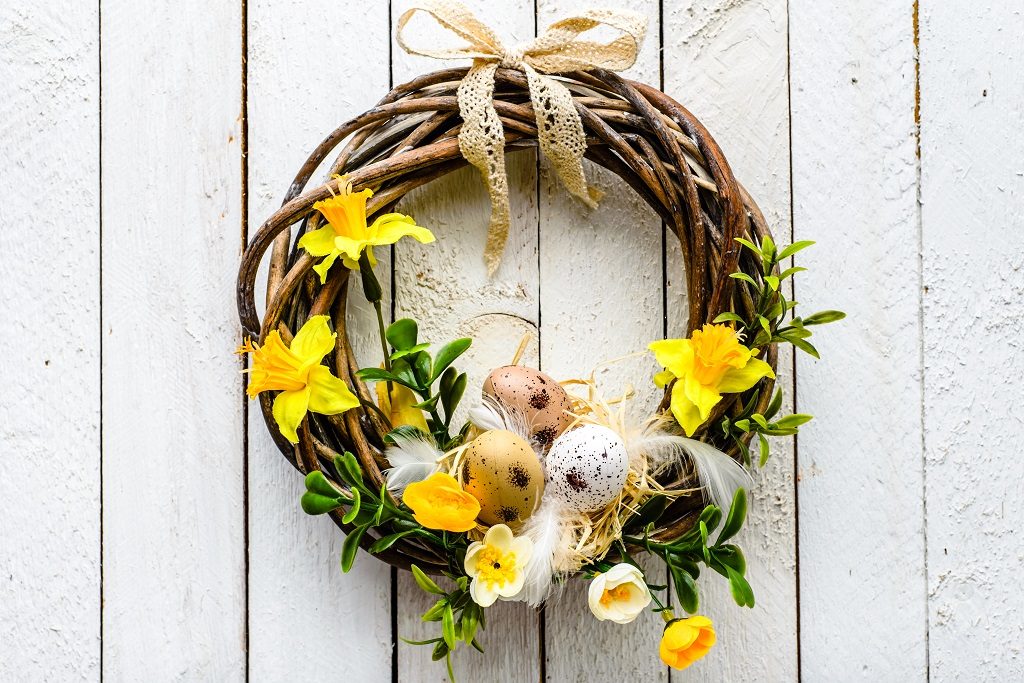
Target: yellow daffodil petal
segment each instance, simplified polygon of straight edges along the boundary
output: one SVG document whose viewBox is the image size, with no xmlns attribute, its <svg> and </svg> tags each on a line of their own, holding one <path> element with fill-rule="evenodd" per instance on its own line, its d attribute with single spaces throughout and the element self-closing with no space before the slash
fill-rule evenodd
<svg viewBox="0 0 1024 683">
<path fill-rule="evenodd" d="M 369 243 L 365 240 L 358 240 L 345 236 L 335 235 L 334 246 L 337 253 L 343 255 L 346 259 L 357 263 L 364 249 Z"/>
<path fill-rule="evenodd" d="M 759 359 L 750 358 L 743 367 L 729 369 L 723 376 L 719 384 L 718 388 L 721 393 L 735 393 L 745 391 L 753 386 L 761 379 L 765 377 L 774 378 L 774 374 L 769 364 Z"/>
<path fill-rule="evenodd" d="M 683 384 L 685 393 L 687 398 L 698 407 L 702 420 L 705 420 L 710 414 L 711 410 L 722 398 L 721 393 L 717 391 L 717 387 L 704 385 L 691 376 L 688 376 L 676 384 Z"/>
<path fill-rule="evenodd" d="M 688 437 L 693 435 L 696 430 L 704 421 L 700 414 L 699 408 L 686 396 L 685 387 L 683 382 L 677 382 L 674 386 L 672 391 L 670 407 L 673 414 L 676 419 L 683 428 L 685 433 Z"/>
<path fill-rule="evenodd" d="M 654 383 L 659 388 L 664 388 L 673 380 L 675 376 L 670 370 L 664 370 L 654 374 Z"/>
<path fill-rule="evenodd" d="M 298 243 L 299 247 L 305 249 L 311 256 L 320 257 L 326 256 L 334 250 L 334 239 L 336 235 L 334 231 L 329 225 L 326 225 L 314 231 L 308 232 L 301 237 Z"/>
<path fill-rule="evenodd" d="M 676 377 L 684 377 L 693 365 L 694 354 L 691 342 L 687 339 L 666 339 L 653 342 L 648 347 L 654 354 L 659 364 Z"/>
<path fill-rule="evenodd" d="M 411 217 L 400 214 L 386 214 L 377 218 L 370 228 L 371 240 L 373 244 L 382 245 L 392 244 L 405 236 L 410 236 L 422 243 L 430 243 L 435 241 L 434 235 L 427 229 L 417 225 Z"/>
<path fill-rule="evenodd" d="M 415 427 L 424 432 L 429 432 L 424 414 L 422 410 L 413 406 L 419 402 L 411 390 L 394 382 L 391 387 L 391 396 L 389 397 L 386 382 L 377 382 L 375 386 L 378 402 L 378 407 L 389 417 L 392 427 L 407 426 Z"/>
<path fill-rule="evenodd" d="M 313 267 L 313 270 L 319 275 L 321 284 L 326 284 L 327 274 L 333 264 L 339 255 L 338 251 L 332 251 L 321 262 Z"/>
<path fill-rule="evenodd" d="M 297 429 L 307 412 L 311 390 L 308 386 L 302 389 L 282 392 L 276 397 L 273 404 L 273 415 L 282 434 L 292 443 L 298 443 Z"/>
<path fill-rule="evenodd" d="M 318 315 L 308 319 L 296 334 L 290 346 L 291 351 L 307 365 L 319 364 L 324 357 L 334 349 L 337 334 L 331 331 L 329 324 L 329 315 Z"/>
<path fill-rule="evenodd" d="M 308 407 L 310 411 L 325 415 L 333 415 L 343 413 L 359 405 L 359 400 L 351 391 L 345 382 L 334 376 L 326 366 L 317 365 L 310 369 L 308 380 L 308 385 L 310 390 Z"/>
<path fill-rule="evenodd" d="M 366 235 L 366 201 L 373 193 L 368 189 L 353 193 L 350 184 L 339 185 L 340 193 L 327 199 L 314 203 L 313 208 L 321 213 L 331 226 L 336 235 L 342 235 L 358 240 L 364 239 Z"/>
</svg>

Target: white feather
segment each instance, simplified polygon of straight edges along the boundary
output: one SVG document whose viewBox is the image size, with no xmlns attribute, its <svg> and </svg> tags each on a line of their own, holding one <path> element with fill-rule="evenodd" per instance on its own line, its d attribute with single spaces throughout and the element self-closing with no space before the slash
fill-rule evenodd
<svg viewBox="0 0 1024 683">
<path fill-rule="evenodd" d="M 571 536 L 572 520 L 576 515 L 564 502 L 551 495 L 545 495 L 538 509 L 525 522 L 521 533 L 533 541 L 533 552 L 524 570 L 525 576 L 524 587 L 518 598 L 535 607 L 546 601 L 550 593 L 559 567 L 564 566 L 571 552 L 572 541 Z"/>
<path fill-rule="evenodd" d="M 737 489 L 750 484 L 753 478 L 740 463 L 707 443 L 660 431 L 653 431 L 645 434 L 630 444 L 631 450 L 646 457 L 649 469 L 653 473 L 679 468 L 687 459 L 691 464 L 703 488 L 706 500 L 727 512 Z"/>
<path fill-rule="evenodd" d="M 481 403 L 469 411 L 469 421 L 482 431 L 499 430 L 507 430 L 519 436 L 537 450 L 538 446 L 532 436 L 529 422 L 521 411 L 506 406 L 490 396 L 484 396 Z"/>
<path fill-rule="evenodd" d="M 388 489 L 396 493 L 401 493 L 409 484 L 424 480 L 438 469 L 438 462 L 444 455 L 426 435 L 411 436 L 398 432 L 391 436 L 397 444 L 388 448 L 385 454 L 392 467 L 384 471 Z"/>
</svg>

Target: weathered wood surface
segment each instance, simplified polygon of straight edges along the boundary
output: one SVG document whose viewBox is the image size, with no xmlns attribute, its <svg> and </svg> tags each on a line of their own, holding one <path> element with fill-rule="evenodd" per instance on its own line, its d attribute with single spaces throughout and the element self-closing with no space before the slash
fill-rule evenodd
<svg viewBox="0 0 1024 683">
<path fill-rule="evenodd" d="M 0 7 L 0 52 L 3 71 L 0 271 L 10 323 L 0 342 L 6 388 L 0 396 L 0 668 L 20 680 L 287 680 L 328 676 L 370 681 L 445 679 L 425 651 L 397 640 L 426 633 L 417 617 L 428 602 L 408 578 L 363 555 L 349 577 L 337 569 L 340 536 L 330 523 L 298 511 L 301 479 L 275 451 L 251 403 L 245 428 L 232 288 L 245 222 L 253 229 L 281 199 L 294 170 L 323 134 L 401 81 L 438 64 L 404 55 L 393 41 L 394 20 L 409 4 L 309 2 L 145 5 L 106 0 L 89 6 L 63 1 L 56 7 Z M 463 680 L 709 680 L 1016 680 L 1024 676 L 1024 606 L 1019 591 L 1024 470 L 1012 453 L 1024 372 L 1015 332 L 1024 316 L 1024 249 L 1019 241 L 1024 149 L 1023 14 L 1010 3 L 955 4 L 920 0 L 918 32 L 912 4 L 752 0 L 674 3 L 627 0 L 651 19 L 647 43 L 632 76 L 662 87 L 706 123 L 780 237 L 819 241 L 796 261 L 812 269 L 795 283 L 801 308 L 842 307 L 851 317 L 818 337 L 824 360 L 782 357 L 781 380 L 800 412 L 816 413 L 797 444 L 780 444 L 754 492 L 750 526 L 742 537 L 759 606 L 740 611 L 712 575 L 705 582 L 705 609 L 718 624 L 721 645 L 691 672 L 671 675 L 657 663 L 655 619 L 620 628 L 592 621 L 577 586 L 539 618 L 515 603 L 491 611 L 484 658 L 461 652 L 455 665 Z M 488 206 L 476 171 L 464 170 L 408 197 L 403 206 L 443 240 L 427 247 L 402 242 L 394 252 L 394 315 L 417 315 L 432 342 L 472 334 L 477 344 L 463 363 L 477 388 L 487 369 L 508 359 L 523 333 L 534 336 L 527 357 L 555 374 L 578 374 L 686 323 L 677 252 L 662 236 L 659 219 L 597 169 L 589 172 L 608 195 L 596 212 L 563 197 L 544 164 L 528 153 L 510 158 L 514 232 L 498 278 L 487 281 L 480 258 Z M 512 43 L 587 3 L 567 0 L 493 4 L 478 0 L 470 5 Z M 598 375 L 612 389 L 631 378 L 641 390 L 648 368 L 627 361 Z M 356 353 L 373 361 L 372 323 L 355 341 Z M 74 211 L 40 210 L 40 201 L 58 194 Z"/>
</svg>

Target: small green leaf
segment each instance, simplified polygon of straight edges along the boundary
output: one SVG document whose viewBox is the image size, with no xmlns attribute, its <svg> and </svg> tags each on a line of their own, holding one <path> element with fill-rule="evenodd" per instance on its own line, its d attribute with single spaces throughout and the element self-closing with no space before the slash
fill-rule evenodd
<svg viewBox="0 0 1024 683">
<path fill-rule="evenodd" d="M 844 312 L 836 310 L 825 310 L 807 316 L 803 320 L 803 325 L 820 325 L 842 320 L 847 316 Z"/>
<path fill-rule="evenodd" d="M 442 633 L 445 643 L 450 651 L 456 647 L 456 637 L 454 625 L 454 615 L 451 605 L 447 603 L 442 615 Z"/>
<path fill-rule="evenodd" d="M 418 391 L 424 387 L 418 380 L 412 368 L 409 363 L 409 357 L 399 359 L 392 364 L 392 369 L 397 381 L 411 389 Z M 423 351 L 418 356 L 423 354 Z"/>
<path fill-rule="evenodd" d="M 346 537 L 343 546 L 341 556 L 341 570 L 346 573 L 350 571 L 354 563 L 361 539 L 370 525 L 368 523 L 355 527 Z"/>
<path fill-rule="evenodd" d="M 431 383 L 435 380 L 460 356 L 472 345 L 472 339 L 468 338 L 459 338 L 447 344 L 440 349 L 436 355 L 433 368 L 433 373 L 431 377 Z"/>
<path fill-rule="evenodd" d="M 461 619 L 461 637 L 464 642 L 472 642 L 475 636 L 479 622 L 477 616 L 479 608 L 476 604 L 471 602 L 464 610 Z"/>
<path fill-rule="evenodd" d="M 411 569 L 414 579 L 421 589 L 426 592 L 441 595 L 446 595 L 446 593 L 418 567 L 415 565 L 411 565 Z"/>
<path fill-rule="evenodd" d="M 757 283 L 750 276 L 745 273 L 741 272 L 733 273 L 728 277 L 746 282 L 756 288 L 758 287 Z"/>
<path fill-rule="evenodd" d="M 761 428 L 765 429 L 769 428 L 766 420 L 761 414 L 755 413 L 750 416 Z"/>
<path fill-rule="evenodd" d="M 783 395 L 782 388 L 778 387 L 769 405 L 764 414 L 767 419 L 771 419 L 778 412 L 781 407 Z"/>
<path fill-rule="evenodd" d="M 750 419 L 742 419 L 734 422 L 734 426 L 742 432 L 746 432 L 750 431 Z"/>
<path fill-rule="evenodd" d="M 787 336 L 784 337 L 794 346 L 804 351 L 815 358 L 820 359 L 819 353 L 813 345 L 805 340 L 795 337 Z"/>
<path fill-rule="evenodd" d="M 335 468 L 340 476 L 347 479 L 354 487 L 358 487 L 362 485 L 362 475 L 361 468 L 355 456 L 347 450 L 343 455 L 336 457 L 334 461 Z"/>
<path fill-rule="evenodd" d="M 736 603 L 740 606 L 754 607 L 754 597 L 753 592 L 748 582 L 741 574 L 731 567 L 727 565 L 725 567 L 729 581 L 732 595 Z"/>
<path fill-rule="evenodd" d="M 719 547 L 714 550 L 715 559 L 725 566 L 730 567 L 742 575 L 745 574 L 746 565 L 745 558 L 741 550 L 738 546 L 729 544 Z"/>
<path fill-rule="evenodd" d="M 381 538 L 372 544 L 369 550 L 371 554 L 377 554 L 386 550 L 403 537 L 410 535 L 417 532 L 417 529 L 411 529 L 388 535 Z"/>
<path fill-rule="evenodd" d="M 352 523 L 360 512 L 361 502 L 361 495 L 359 489 L 353 488 L 351 492 L 352 493 L 353 503 L 347 512 L 343 515 L 342 520 L 343 523 L 348 524 Z"/>
<path fill-rule="evenodd" d="M 770 286 L 773 291 L 778 291 L 779 286 L 780 282 L 780 278 L 776 276 L 772 275 L 768 275 L 764 277 L 764 281 Z"/>
<path fill-rule="evenodd" d="M 408 349 L 397 351 L 391 354 L 391 359 L 394 360 L 426 350 L 431 345 L 428 343 L 420 343 Z"/>
<path fill-rule="evenodd" d="M 761 249 L 752 242 L 746 239 L 737 237 L 735 241 L 741 244 L 749 249 L 759 256 L 761 256 Z"/>
<path fill-rule="evenodd" d="M 448 655 L 449 649 L 443 638 L 441 641 L 436 643 L 432 653 L 432 661 L 438 661 Z"/>
<path fill-rule="evenodd" d="M 716 541 L 716 545 L 722 545 L 725 541 L 734 536 L 742 527 L 745 520 L 747 508 L 747 498 L 745 489 L 741 487 L 736 490 L 729 512 L 721 531 Z"/>
<path fill-rule="evenodd" d="M 627 522 L 626 529 L 630 531 L 643 528 L 648 524 L 657 521 L 665 511 L 669 499 L 665 496 L 656 495 L 647 500 L 638 510 L 635 516 Z"/>
<path fill-rule="evenodd" d="M 314 470 L 307 475 L 305 479 L 305 486 L 308 491 L 325 497 L 336 498 L 342 494 L 324 475 L 320 470 Z"/>
<path fill-rule="evenodd" d="M 428 387 L 433 381 L 431 374 L 431 356 L 425 352 L 421 352 L 412 357 L 413 365 L 413 373 L 420 387 Z"/>
<path fill-rule="evenodd" d="M 439 392 L 442 398 L 450 393 L 459 374 L 454 368 L 449 367 L 441 374 L 439 386 Z"/>
<path fill-rule="evenodd" d="M 426 400 L 416 404 L 413 407 L 423 410 L 429 411 L 434 409 L 436 406 L 440 397 L 439 395 L 435 395 L 430 398 Z"/>
<path fill-rule="evenodd" d="M 682 608 L 688 613 L 693 614 L 699 609 L 699 593 L 696 583 L 690 573 L 677 566 L 671 566 L 671 572 L 677 597 Z"/>
<path fill-rule="evenodd" d="M 446 417 L 449 422 L 455 410 L 463 396 L 467 386 L 468 378 L 466 373 L 461 373 L 455 380 L 450 391 L 442 397 L 443 405 Z"/>
<path fill-rule="evenodd" d="M 789 428 L 798 427 L 808 422 L 813 419 L 813 416 L 808 414 L 792 414 L 779 419 L 775 424 L 776 427 L 783 428 Z"/>
<path fill-rule="evenodd" d="M 339 508 L 342 504 L 340 500 L 336 497 L 329 497 L 308 491 L 301 496 L 300 504 L 304 512 L 309 515 L 318 515 L 327 513 Z"/>
<path fill-rule="evenodd" d="M 808 268 L 800 267 L 793 267 L 782 271 L 779 275 L 779 279 L 784 280 L 799 272 L 805 272 Z"/>
<path fill-rule="evenodd" d="M 737 314 L 730 312 L 723 312 L 716 317 L 712 322 L 716 324 L 727 322 L 737 322 L 741 324 L 745 324 L 745 321 Z"/>
<path fill-rule="evenodd" d="M 441 620 L 445 609 L 448 605 L 448 598 L 442 598 L 436 602 L 433 606 L 422 615 L 421 620 L 425 622 L 435 622 Z"/>
<path fill-rule="evenodd" d="M 806 241 L 797 241 L 783 249 L 778 255 L 777 260 L 781 261 L 806 248 L 815 244 L 815 241 L 804 240 Z"/>
<path fill-rule="evenodd" d="M 415 320 L 408 318 L 403 318 L 396 321 L 389 326 L 385 332 L 385 336 L 387 340 L 394 349 L 398 351 L 409 350 L 416 346 L 418 330 Z"/>
<path fill-rule="evenodd" d="M 768 440 L 763 433 L 758 433 L 759 443 L 759 467 L 764 467 L 768 461 L 770 456 L 770 449 Z"/>
</svg>

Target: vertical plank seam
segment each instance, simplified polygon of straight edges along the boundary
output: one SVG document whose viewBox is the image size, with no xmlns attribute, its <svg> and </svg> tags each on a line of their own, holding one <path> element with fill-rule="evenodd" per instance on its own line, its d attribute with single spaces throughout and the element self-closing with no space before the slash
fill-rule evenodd
<svg viewBox="0 0 1024 683">
<path fill-rule="evenodd" d="M 924 255 L 924 240 L 922 198 L 921 100 L 921 82 L 920 69 L 921 61 L 920 38 L 920 0 L 913 0 L 912 23 L 914 54 L 914 112 L 916 201 L 915 212 L 918 248 L 918 332 L 919 336 L 918 355 L 920 410 L 919 421 L 922 477 L 921 482 L 923 562 L 925 663 L 925 679 L 930 682 L 930 621 L 927 516 L 927 480 L 925 364 L 924 283 L 923 265 Z"/>
<path fill-rule="evenodd" d="M 250 642 L 250 535 L 249 525 L 250 513 L 249 488 L 249 427 L 250 405 L 247 399 L 248 374 L 241 373 L 242 429 L 243 562 L 244 580 L 243 605 L 243 642 L 245 667 L 244 676 L 246 681 L 250 681 L 251 671 Z M 240 247 L 243 254 L 247 246 L 249 229 L 248 218 L 248 68 L 248 13 L 247 0 L 240 0 L 240 38 L 241 42 L 240 87 L 240 171 L 241 175 L 240 192 Z M 242 371 L 246 369 L 246 358 L 242 355 L 239 361 Z"/>
<path fill-rule="evenodd" d="M 389 570 L 390 588 L 389 594 L 390 606 L 389 612 L 391 636 L 391 674 L 390 679 L 392 683 L 399 683 L 399 649 L 398 586 L 399 580 L 397 568 L 392 566 Z M 388 81 L 389 91 L 394 88 L 394 58 L 393 44 L 391 36 L 394 22 L 392 0 L 388 0 L 386 24 L 388 59 Z M 390 252 L 390 321 L 394 322 L 397 314 L 396 295 L 397 288 L 396 267 L 396 260 L 397 254 L 396 245 L 392 244 L 389 248 Z"/>
<path fill-rule="evenodd" d="M 541 204 L 541 153 L 538 145 L 535 160 L 535 187 L 537 226 L 536 225 L 537 245 L 537 339 L 538 369 L 543 369 L 542 316 L 542 268 L 541 251 L 542 247 L 541 234 L 542 225 Z M 538 636 L 538 675 L 540 683 L 545 683 L 547 679 L 547 643 L 546 604 L 542 604 L 538 610 L 537 626 Z M 539 5 L 538 0 L 533 0 L 534 24 L 534 38 L 539 34 Z"/>
<path fill-rule="evenodd" d="M 99 339 L 98 344 L 99 366 L 99 428 L 98 432 L 99 446 L 99 635 L 99 679 L 102 683 L 104 675 L 104 615 L 105 611 L 104 596 L 105 581 L 104 568 L 104 496 L 103 477 L 104 473 L 103 388 L 103 370 L 104 366 L 103 343 L 104 337 L 103 290 L 103 110 L 102 9 L 102 0 L 97 0 L 97 116 L 98 133 L 97 137 L 98 225 L 98 257 Z"/>
<path fill-rule="evenodd" d="M 795 589 L 796 665 L 797 681 L 802 681 L 801 622 L 800 540 L 799 473 L 799 434 L 793 435 L 793 484 L 794 516 L 793 527 L 794 577 Z M 787 141 L 789 173 L 789 192 L 790 244 L 795 240 L 795 208 L 793 159 L 792 73 L 791 46 L 791 24 L 790 1 L 786 1 L 786 79 L 787 101 Z M 791 384 L 793 408 L 794 413 L 798 413 L 798 390 L 797 353 L 793 351 L 791 363 L 792 380 Z M 790 280 L 790 299 L 795 302 L 796 292 L 795 281 Z"/>
</svg>

